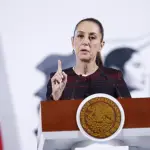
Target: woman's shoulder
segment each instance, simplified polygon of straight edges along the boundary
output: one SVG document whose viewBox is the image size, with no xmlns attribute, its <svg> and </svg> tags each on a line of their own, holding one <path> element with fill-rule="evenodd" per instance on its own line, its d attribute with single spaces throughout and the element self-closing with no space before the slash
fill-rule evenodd
<svg viewBox="0 0 150 150">
<path fill-rule="evenodd" d="M 117 78 L 116 77 L 122 76 L 122 72 L 119 70 L 112 68 L 104 67 L 104 66 L 101 68 L 104 73 L 109 76 Z"/>
</svg>

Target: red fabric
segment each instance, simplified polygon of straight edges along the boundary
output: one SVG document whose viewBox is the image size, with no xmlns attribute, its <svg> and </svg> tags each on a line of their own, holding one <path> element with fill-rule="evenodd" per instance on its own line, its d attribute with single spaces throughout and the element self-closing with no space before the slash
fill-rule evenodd
<svg viewBox="0 0 150 150">
<path fill-rule="evenodd" d="M 3 150 L 2 144 L 2 140 L 1 129 L 0 131 L 0 150 Z"/>
</svg>

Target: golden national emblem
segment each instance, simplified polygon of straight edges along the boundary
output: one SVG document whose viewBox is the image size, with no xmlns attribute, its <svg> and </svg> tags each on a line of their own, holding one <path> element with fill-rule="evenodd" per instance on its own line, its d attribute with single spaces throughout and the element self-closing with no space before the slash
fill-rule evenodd
<svg viewBox="0 0 150 150">
<path fill-rule="evenodd" d="M 106 97 L 93 97 L 84 103 L 84 105 L 82 105 L 82 109 L 80 106 L 80 112 L 78 118 L 78 119 L 80 123 L 80 128 L 88 135 L 94 138 L 99 139 L 105 139 L 111 136 L 117 132 L 120 127 L 120 124 L 123 127 L 124 121 L 123 121 L 122 125 L 121 124 L 122 120 L 122 114 L 119 107 L 118 106 L 115 102 L 110 99 Z"/>
</svg>

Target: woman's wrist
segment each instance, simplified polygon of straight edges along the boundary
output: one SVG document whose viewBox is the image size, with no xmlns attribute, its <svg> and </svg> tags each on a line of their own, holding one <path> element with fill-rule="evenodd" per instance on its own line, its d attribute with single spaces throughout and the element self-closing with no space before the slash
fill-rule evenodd
<svg viewBox="0 0 150 150">
<path fill-rule="evenodd" d="M 57 94 L 52 93 L 51 96 L 52 100 L 56 100 L 55 101 L 59 100 L 59 97 L 58 99 Z"/>
</svg>

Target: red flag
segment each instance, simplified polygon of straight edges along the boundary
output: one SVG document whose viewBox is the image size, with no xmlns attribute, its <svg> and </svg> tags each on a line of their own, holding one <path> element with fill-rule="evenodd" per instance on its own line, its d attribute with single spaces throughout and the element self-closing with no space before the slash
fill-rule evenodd
<svg viewBox="0 0 150 150">
<path fill-rule="evenodd" d="M 0 131 L 0 150 L 3 150 L 2 144 L 2 140 L 1 129 Z"/>
</svg>

